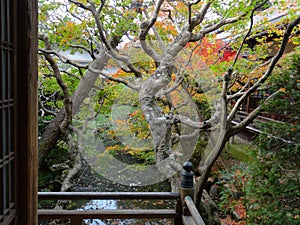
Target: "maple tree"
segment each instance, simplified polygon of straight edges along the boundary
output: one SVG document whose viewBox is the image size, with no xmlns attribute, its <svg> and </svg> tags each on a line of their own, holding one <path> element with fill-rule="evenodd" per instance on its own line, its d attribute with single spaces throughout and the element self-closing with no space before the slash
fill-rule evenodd
<svg viewBox="0 0 300 225">
<path fill-rule="evenodd" d="M 231 124 L 245 100 L 265 84 L 289 43 L 297 44 L 299 40 L 294 29 L 299 27 L 300 17 L 296 15 L 300 4 L 296 1 L 275 1 L 276 10 L 286 10 L 285 21 L 279 21 L 285 28 L 261 18 L 259 26 L 253 22 L 258 9 L 265 5 L 267 1 L 177 1 L 134 1 L 76 0 L 47 1 L 41 0 L 39 17 L 40 93 L 40 113 L 44 127 L 39 139 L 39 158 L 41 168 L 46 157 L 59 142 L 69 140 L 68 148 L 74 154 L 75 162 L 65 179 L 61 190 L 68 190 L 72 176 L 80 170 L 82 163 L 80 158 L 84 151 L 83 145 L 88 123 L 101 114 L 115 114 L 113 110 L 116 102 L 123 114 L 116 114 L 115 129 L 106 134 L 111 135 L 116 131 L 121 132 L 125 137 L 124 121 L 128 121 L 132 129 L 131 137 L 154 141 L 151 149 L 155 155 L 155 162 L 165 178 L 170 177 L 173 190 L 179 187 L 176 175 L 184 161 L 189 159 L 197 143 L 200 133 L 205 132 L 209 135 L 209 144 L 202 157 L 199 168 L 195 168 L 201 175 L 196 185 L 196 205 L 200 206 L 203 189 L 212 167 L 229 139 L 251 123 L 264 105 L 283 89 L 276 90 L 241 121 L 237 124 Z M 204 115 L 200 114 L 197 103 L 205 102 L 211 113 Z M 256 40 L 251 34 L 267 28 L 267 35 L 258 34 Z M 276 33 L 277 47 L 266 39 Z M 224 40 L 218 40 L 218 32 L 228 34 Z M 109 123 L 106 117 L 101 117 L 98 121 Z M 271 55 L 271 44 L 276 51 Z M 115 142 L 121 141 L 114 135 Z M 269 13 L 261 16 L 267 18 Z M 255 47 L 250 45 L 256 43 Z"/>
</svg>

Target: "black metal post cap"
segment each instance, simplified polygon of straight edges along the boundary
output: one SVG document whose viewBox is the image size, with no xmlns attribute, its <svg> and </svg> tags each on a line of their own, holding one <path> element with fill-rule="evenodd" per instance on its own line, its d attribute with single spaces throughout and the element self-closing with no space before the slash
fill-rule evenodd
<svg viewBox="0 0 300 225">
<path fill-rule="evenodd" d="M 187 161 L 186 161 L 183 166 L 183 169 L 188 172 L 191 172 L 193 170 L 193 166 L 191 162 Z"/>
</svg>

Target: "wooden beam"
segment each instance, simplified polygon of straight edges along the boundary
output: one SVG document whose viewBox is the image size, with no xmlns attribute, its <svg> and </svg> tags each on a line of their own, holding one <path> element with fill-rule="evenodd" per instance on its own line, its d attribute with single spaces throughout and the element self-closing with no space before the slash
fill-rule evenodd
<svg viewBox="0 0 300 225">
<path fill-rule="evenodd" d="M 89 200 L 93 199 L 112 200 L 130 200 L 143 199 L 165 200 L 176 200 L 180 199 L 179 193 L 173 192 L 38 192 L 38 197 L 39 201 L 42 200 L 84 200 L 82 199 Z"/>
<path fill-rule="evenodd" d="M 75 210 L 38 210 L 38 215 L 40 219 L 65 219 L 69 218 L 72 219 L 76 218 L 87 219 L 125 219 L 136 218 L 134 219 L 141 218 L 178 218 L 180 217 L 175 210 L 167 209 L 153 209 L 149 210 L 149 209 L 136 210 L 126 209 L 120 210 L 87 210 L 83 211 Z"/>
</svg>

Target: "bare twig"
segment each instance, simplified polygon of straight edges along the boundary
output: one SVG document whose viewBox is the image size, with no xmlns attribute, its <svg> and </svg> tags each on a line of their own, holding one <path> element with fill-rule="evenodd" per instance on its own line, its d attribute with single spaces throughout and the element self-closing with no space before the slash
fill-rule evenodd
<svg viewBox="0 0 300 225">
<path fill-rule="evenodd" d="M 243 47 L 246 41 L 246 40 L 250 34 L 252 30 L 254 22 L 253 20 L 254 14 L 256 11 L 258 9 L 263 6 L 267 1 L 268 3 L 268 0 L 265 0 L 265 1 L 258 5 L 251 11 L 250 18 L 250 23 L 249 28 L 245 36 L 244 37 L 242 42 L 236 54 L 233 62 L 231 67 L 233 68 L 235 65 L 237 61 Z"/>
</svg>

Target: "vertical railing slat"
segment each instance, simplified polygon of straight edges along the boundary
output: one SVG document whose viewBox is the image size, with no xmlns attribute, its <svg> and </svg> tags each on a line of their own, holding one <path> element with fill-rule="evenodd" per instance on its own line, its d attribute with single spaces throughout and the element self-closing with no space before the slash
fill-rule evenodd
<svg viewBox="0 0 300 225">
<path fill-rule="evenodd" d="M 82 223 L 83 219 L 78 217 L 74 217 L 72 218 L 71 219 L 71 225 L 82 225 Z"/>
</svg>

